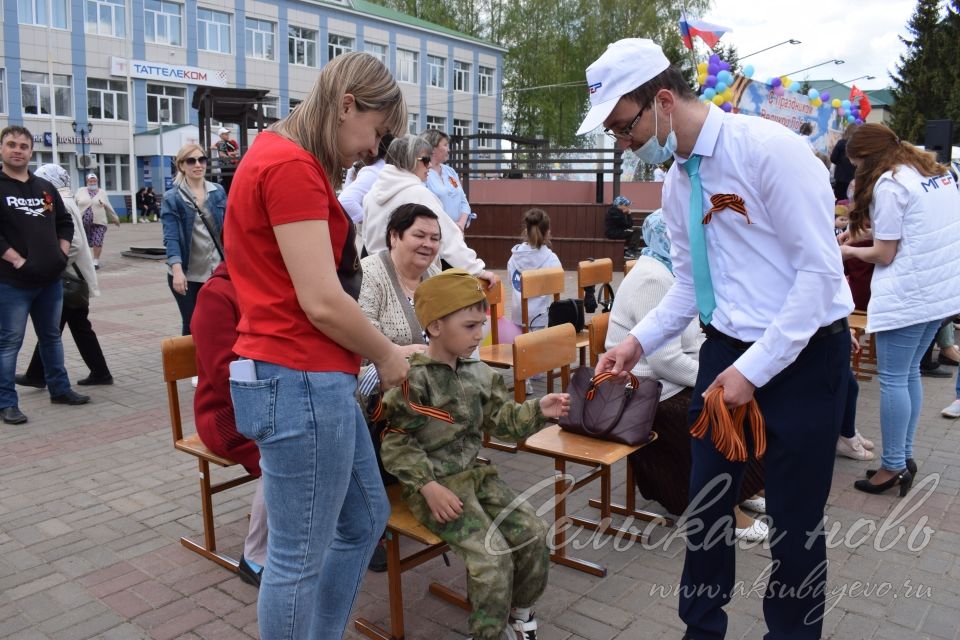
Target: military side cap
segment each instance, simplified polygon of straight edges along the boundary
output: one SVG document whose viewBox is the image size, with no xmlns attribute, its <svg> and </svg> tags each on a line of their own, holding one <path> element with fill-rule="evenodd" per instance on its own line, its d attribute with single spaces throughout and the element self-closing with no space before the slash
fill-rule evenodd
<svg viewBox="0 0 960 640">
<path fill-rule="evenodd" d="M 414 300 L 415 314 L 422 327 L 426 327 L 433 321 L 444 317 L 485 299 L 485 294 L 479 280 L 462 269 L 449 269 L 422 282 L 415 291 Z"/>
</svg>

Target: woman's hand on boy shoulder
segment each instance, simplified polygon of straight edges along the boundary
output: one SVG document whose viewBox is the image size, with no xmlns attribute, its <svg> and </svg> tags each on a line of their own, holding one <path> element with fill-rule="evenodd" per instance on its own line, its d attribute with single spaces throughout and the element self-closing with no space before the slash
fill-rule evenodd
<svg viewBox="0 0 960 640">
<path fill-rule="evenodd" d="M 459 518 L 463 511 L 463 503 L 454 493 L 436 481 L 431 481 L 421 487 L 420 492 L 426 501 L 434 519 L 441 523 L 451 522 Z"/>
<path fill-rule="evenodd" d="M 568 393 L 552 393 L 546 395 L 541 398 L 540 403 L 541 410 L 546 417 L 555 418 L 565 417 L 569 413 L 570 405 L 570 397 Z"/>
</svg>

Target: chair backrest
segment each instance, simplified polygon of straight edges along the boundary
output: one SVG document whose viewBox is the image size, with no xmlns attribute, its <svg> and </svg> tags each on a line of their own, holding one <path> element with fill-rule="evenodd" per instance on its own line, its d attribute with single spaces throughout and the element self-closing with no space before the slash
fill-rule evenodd
<svg viewBox="0 0 960 640">
<path fill-rule="evenodd" d="M 521 273 L 521 306 L 522 332 L 526 334 L 529 330 L 529 322 L 528 299 L 546 295 L 552 295 L 554 301 L 558 301 L 565 287 L 564 278 L 564 270 L 560 267 L 528 270 Z"/>
<path fill-rule="evenodd" d="M 572 324 L 567 323 L 516 336 L 513 346 L 513 363 L 515 399 L 520 403 L 526 398 L 525 381 L 534 375 L 559 369 L 561 370 L 561 390 L 565 390 L 569 381 L 570 365 L 577 357 L 576 333 Z"/>
<path fill-rule="evenodd" d="M 635 265 L 636 263 L 636 259 L 631 259 L 633 260 L 628 260 L 625 262 L 624 271 L 624 276 L 626 276 L 632 269 Z"/>
<path fill-rule="evenodd" d="M 490 327 L 492 343 L 494 345 L 499 344 L 499 332 L 498 319 L 502 316 L 503 294 L 503 285 L 502 281 L 498 281 L 496 285 L 488 288 L 486 291 L 486 297 L 489 307 Z"/>
<path fill-rule="evenodd" d="M 596 366 L 600 354 L 605 352 L 605 342 L 608 329 L 610 313 L 599 313 L 594 315 L 588 329 L 589 343 L 589 348 L 591 356 L 591 366 Z"/>
<path fill-rule="evenodd" d="M 173 438 L 174 444 L 183 438 L 181 415 L 177 381 L 197 376 L 196 351 L 192 336 L 184 336 L 164 339 L 161 344 L 163 377 L 167 389 L 168 403 Z"/>
<path fill-rule="evenodd" d="M 592 286 L 613 282 L 613 261 L 609 258 L 603 258 L 601 259 L 593 259 L 579 262 L 577 270 L 578 280 L 578 298 L 584 298 L 584 288 L 588 286 Z"/>
</svg>

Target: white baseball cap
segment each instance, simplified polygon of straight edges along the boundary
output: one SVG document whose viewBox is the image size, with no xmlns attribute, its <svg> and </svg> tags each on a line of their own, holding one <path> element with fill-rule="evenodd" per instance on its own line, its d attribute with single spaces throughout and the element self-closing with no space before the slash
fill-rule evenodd
<svg viewBox="0 0 960 640">
<path fill-rule="evenodd" d="M 671 65 L 659 45 L 648 39 L 636 38 L 627 38 L 610 44 L 602 55 L 586 69 L 586 75 L 591 104 L 591 108 L 576 134 L 582 135 L 595 129 L 602 124 L 612 111 L 621 97 L 647 82 L 667 69 Z"/>
<path fill-rule="evenodd" d="M 229 129 L 224 127 L 221 127 L 218 131 L 218 135 L 227 134 L 231 133 Z"/>
</svg>

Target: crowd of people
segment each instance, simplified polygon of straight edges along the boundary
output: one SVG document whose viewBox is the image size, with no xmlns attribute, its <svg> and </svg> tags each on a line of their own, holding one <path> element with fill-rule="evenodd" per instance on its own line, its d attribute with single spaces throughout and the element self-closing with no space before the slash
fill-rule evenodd
<svg viewBox="0 0 960 640">
<path fill-rule="evenodd" d="M 384 484 L 398 481 L 410 512 L 464 560 L 470 595 L 470 632 L 476 640 L 536 640 L 535 605 L 549 583 L 548 527 L 491 466 L 476 460 L 484 435 L 518 441 L 570 411 L 566 392 L 514 403 L 502 375 L 475 358 L 487 320 L 487 289 L 500 283 L 463 234 L 475 217 L 456 172 L 447 164 L 450 139 L 443 131 L 406 134 L 407 114 L 401 91 L 385 65 L 366 53 L 346 53 L 324 65 L 308 98 L 261 135 L 242 157 L 225 128 L 215 150 L 236 167 L 229 194 L 207 178 L 210 158 L 200 145 L 187 144 L 177 152 L 174 185 L 159 200 L 168 284 L 179 309 L 182 335 L 193 335 L 197 350 L 196 424 L 204 444 L 258 476 L 239 576 L 259 588 L 258 622 L 262 638 L 341 638 L 367 567 L 383 567 L 381 540 L 390 510 Z M 614 199 L 606 218 L 606 236 L 623 240 L 635 266 L 619 287 L 598 372 L 658 378 L 662 386 L 654 427 L 659 440 L 630 457 L 639 491 L 681 517 L 695 501 L 703 527 L 689 527 L 679 603 L 686 639 L 723 638 L 734 577 L 736 539 L 771 539 L 772 580 L 794 589 L 766 593 L 763 616 L 772 637 L 820 638 L 827 552 L 820 530 L 837 454 L 870 461 L 874 445 L 856 430 L 856 382 L 849 365 L 850 350 L 860 348 L 846 318 L 864 304 L 870 333 L 875 334 L 880 386 L 881 464 L 853 485 L 865 493 L 908 492 L 919 472 L 914 450 L 922 399 L 921 360 L 942 331 L 940 363 L 950 365 L 952 320 L 960 311 L 960 270 L 951 259 L 960 247 L 960 192 L 948 169 L 880 125 L 849 126 L 832 154 L 834 180 L 806 142 L 774 121 L 728 113 L 700 101 L 654 41 L 628 38 L 614 43 L 586 69 L 591 105 L 579 134 L 599 128 L 663 173 L 662 208 L 635 225 L 627 198 Z M 93 175 L 73 194 L 67 173 L 53 164 L 28 172 L 34 138 L 21 126 L 0 131 L 0 408 L 5 424 L 23 424 L 14 384 L 48 389 L 53 403 L 76 405 L 90 400 L 72 390 L 63 361 L 61 330 L 69 325 L 90 373 L 79 385 L 113 383 L 88 315 L 106 224 L 118 218 Z M 520 278 L 527 269 L 562 266 L 551 248 L 550 214 L 536 207 L 524 213 L 508 265 L 514 322 L 520 325 Z M 708 438 L 690 437 L 690 427 L 713 399 L 729 410 L 751 404 L 763 422 L 764 438 L 746 437 L 747 460 L 732 459 L 718 444 L 719 421 L 708 424 Z M 14 374 L 29 317 L 39 342 L 25 375 Z M 549 299 L 528 300 L 527 331 L 546 326 Z M 153 216 L 157 196 L 141 189 L 135 204 L 144 219 Z M 730 543 L 708 544 L 717 531 L 730 533 Z M 960 416 L 960 379 L 957 399 L 943 415 Z"/>
</svg>

